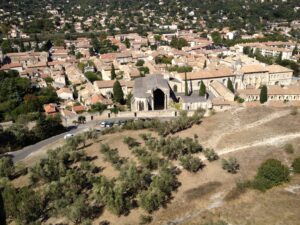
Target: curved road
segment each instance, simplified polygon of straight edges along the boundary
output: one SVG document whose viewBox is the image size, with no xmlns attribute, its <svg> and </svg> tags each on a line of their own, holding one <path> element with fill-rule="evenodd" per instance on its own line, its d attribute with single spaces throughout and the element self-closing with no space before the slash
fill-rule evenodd
<svg viewBox="0 0 300 225">
<path fill-rule="evenodd" d="M 76 134 L 83 133 L 83 132 L 96 127 L 96 125 L 100 125 L 100 122 L 104 120 L 94 120 L 95 121 L 90 121 L 85 124 L 78 125 L 77 129 L 73 129 L 64 133 L 60 134 L 44 140 L 32 145 L 25 147 L 24 148 L 17 151 L 9 152 L 6 153 L 6 155 L 10 155 L 13 156 L 13 160 L 15 163 L 20 161 L 24 159 L 31 154 L 38 151 L 43 147 L 52 143 L 54 143 L 61 139 L 67 134 Z M 133 118 L 115 118 L 107 119 L 104 121 L 111 121 L 111 122 L 119 120 L 125 120 L 136 119 L 132 117 Z M 162 118 L 158 118 L 158 119 L 163 120 L 168 120 L 172 118 L 163 117 Z"/>
</svg>

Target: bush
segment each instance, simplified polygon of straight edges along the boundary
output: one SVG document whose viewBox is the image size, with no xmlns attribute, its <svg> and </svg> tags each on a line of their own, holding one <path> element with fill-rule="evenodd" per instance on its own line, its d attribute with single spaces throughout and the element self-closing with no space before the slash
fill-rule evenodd
<svg viewBox="0 0 300 225">
<path fill-rule="evenodd" d="M 293 167 L 293 171 L 296 173 L 300 173 L 300 157 L 299 157 L 295 159 L 294 160 L 292 166 Z"/>
<path fill-rule="evenodd" d="M 228 172 L 231 173 L 236 174 L 239 169 L 240 166 L 239 165 L 236 158 L 234 158 L 230 157 L 228 160 L 224 159 L 222 159 L 222 168 Z"/>
<path fill-rule="evenodd" d="M 138 202 L 140 206 L 148 212 L 150 213 L 156 210 L 165 203 L 165 202 L 167 198 L 166 194 L 161 191 L 160 189 L 155 187 L 156 188 L 150 188 L 147 190 L 140 193 L 138 197 Z"/>
<path fill-rule="evenodd" d="M 11 157 L 3 157 L 1 158 L 0 159 L 0 177 L 11 177 L 13 175 L 14 171 L 15 170 L 13 161 Z"/>
<path fill-rule="evenodd" d="M 197 172 L 200 169 L 204 167 L 204 165 L 202 161 L 198 158 L 196 158 L 190 155 L 188 155 L 180 157 L 180 161 L 184 169 L 188 170 L 190 172 L 195 172 L 193 173 Z"/>
<path fill-rule="evenodd" d="M 137 147 L 141 144 L 134 139 L 135 138 L 129 137 L 125 137 L 123 141 L 126 145 L 127 144 L 130 149 L 135 148 L 133 147 Z"/>
<path fill-rule="evenodd" d="M 252 187 L 259 190 L 263 191 L 272 188 L 272 187 L 289 181 L 289 168 L 281 163 L 281 162 L 275 159 L 269 159 L 263 163 L 259 168 L 256 176 L 252 184 Z"/>
<path fill-rule="evenodd" d="M 148 215 L 142 215 L 140 216 L 140 220 L 139 224 L 142 225 L 148 224 L 152 222 L 152 216 Z"/>
<path fill-rule="evenodd" d="M 284 148 L 285 152 L 289 154 L 293 154 L 294 152 L 294 148 L 292 144 L 286 144 Z"/>
<path fill-rule="evenodd" d="M 220 159 L 219 158 L 218 154 L 213 150 L 215 149 L 211 149 L 207 148 L 209 149 L 205 149 L 203 152 L 208 161 L 212 161 Z"/>
</svg>

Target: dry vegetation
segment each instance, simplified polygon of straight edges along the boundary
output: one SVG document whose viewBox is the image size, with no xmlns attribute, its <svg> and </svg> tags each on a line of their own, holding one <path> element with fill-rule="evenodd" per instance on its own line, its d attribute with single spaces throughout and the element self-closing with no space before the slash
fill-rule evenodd
<svg viewBox="0 0 300 225">
<path fill-rule="evenodd" d="M 222 220 L 232 224 L 241 225 L 274 224 L 295 225 L 300 224 L 300 190 L 297 186 L 300 182 L 300 175 L 293 175 L 289 183 L 271 189 L 264 193 L 250 189 L 245 189 L 237 185 L 240 181 L 253 179 L 260 164 L 270 158 L 278 159 L 286 165 L 291 166 L 293 159 L 300 156 L 300 115 L 290 115 L 290 109 L 276 109 L 260 107 L 219 113 L 204 119 L 200 125 L 195 125 L 188 129 L 172 135 L 177 136 L 194 138 L 195 133 L 198 137 L 197 139 L 204 148 L 213 148 L 219 155 L 220 159 L 225 158 L 235 157 L 241 166 L 237 174 L 230 174 L 223 170 L 219 159 L 211 162 L 203 161 L 206 165 L 201 171 L 194 173 L 183 170 L 177 177 L 181 185 L 172 195 L 172 199 L 166 206 L 152 213 L 153 219 L 152 224 L 205 224 L 206 222 Z M 131 137 L 142 143 L 141 133 L 150 133 L 154 137 L 158 137 L 157 133 L 144 130 L 129 130 L 101 136 L 99 140 L 93 143 L 84 149 L 85 153 L 92 159 L 92 163 L 101 168 L 100 174 L 110 179 L 117 178 L 121 172 L 104 159 L 99 150 L 101 144 L 106 143 L 112 148 L 117 148 L 119 156 L 135 162 L 139 165 L 139 160 L 123 141 L 125 137 Z M 145 211 L 140 208 L 135 208 L 127 215 L 116 216 L 106 209 L 92 223 L 98 225 L 100 221 L 107 220 L 112 224 L 139 224 L 141 215 L 146 215 Z M 22 176 L 12 182 L 18 187 L 28 183 L 28 176 Z M 44 223 L 68 222 L 66 218 L 51 218 Z M 286 153 L 286 144 L 292 144 L 294 153 Z M 175 165 L 180 166 L 180 160 L 170 160 Z M 198 153 L 199 157 L 204 160 L 204 154 Z M 34 155 L 35 159 L 44 155 Z M 30 157 L 25 161 L 30 163 Z"/>
</svg>

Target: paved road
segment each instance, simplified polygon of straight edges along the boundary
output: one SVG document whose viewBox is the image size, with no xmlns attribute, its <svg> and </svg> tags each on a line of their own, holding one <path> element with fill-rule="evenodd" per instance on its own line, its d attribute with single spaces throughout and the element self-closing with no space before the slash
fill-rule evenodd
<svg viewBox="0 0 300 225">
<path fill-rule="evenodd" d="M 13 156 L 13 160 L 15 163 L 24 159 L 31 154 L 36 152 L 40 150 L 43 146 L 49 145 L 56 142 L 61 139 L 67 134 L 77 134 L 82 133 L 100 124 L 101 121 L 98 120 L 92 121 L 80 125 L 75 129 L 73 129 L 69 131 L 52 137 L 44 140 L 35 144 L 25 147 L 24 148 L 17 151 L 5 153 L 9 155 Z M 133 118 L 111 118 L 113 119 L 108 119 L 104 121 L 110 121 L 112 122 L 117 120 L 128 119 L 135 119 Z M 168 120 L 172 118 L 170 118 L 158 118 L 162 120 Z"/>
<path fill-rule="evenodd" d="M 24 148 L 17 151 L 12 152 L 8 152 L 7 154 L 13 156 L 13 161 L 16 162 L 17 162 L 25 158 L 29 155 L 39 150 L 43 147 L 52 143 L 54 143 L 61 139 L 67 134 L 76 134 L 81 133 L 95 126 L 100 121 L 91 121 L 91 122 L 84 124 L 80 125 L 76 128 L 69 131 L 52 137 L 44 140 L 32 145 L 25 147 Z"/>
</svg>

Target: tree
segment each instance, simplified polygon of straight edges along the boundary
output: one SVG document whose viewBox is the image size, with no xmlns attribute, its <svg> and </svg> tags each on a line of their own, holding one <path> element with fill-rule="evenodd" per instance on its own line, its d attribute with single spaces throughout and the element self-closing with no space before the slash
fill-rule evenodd
<svg viewBox="0 0 300 225">
<path fill-rule="evenodd" d="M 82 224 L 82 221 L 90 215 L 92 210 L 88 203 L 85 201 L 85 197 L 81 195 L 82 196 L 77 197 L 74 203 L 66 208 L 66 216 L 75 224 Z"/>
<path fill-rule="evenodd" d="M 170 44 L 171 47 L 181 50 L 182 48 L 189 45 L 187 41 L 183 38 L 181 38 L 173 37 Z"/>
<path fill-rule="evenodd" d="M 111 69 L 111 80 L 117 79 L 116 78 L 116 74 L 114 65 L 112 62 Z"/>
<path fill-rule="evenodd" d="M 126 104 L 129 110 L 130 108 L 131 110 L 131 106 L 132 98 L 133 96 L 131 92 L 130 91 L 127 95 L 126 100 Z"/>
<path fill-rule="evenodd" d="M 207 67 L 207 60 L 205 60 L 203 67 L 203 69 L 206 69 Z"/>
<path fill-rule="evenodd" d="M 267 102 L 268 98 L 268 93 L 267 86 L 265 85 L 263 85 L 261 89 L 260 96 L 260 103 L 262 104 L 266 102 Z"/>
<path fill-rule="evenodd" d="M 199 92 L 199 96 L 205 96 L 206 92 L 206 87 L 203 81 L 201 81 Z"/>
<path fill-rule="evenodd" d="M 139 206 L 146 210 L 148 212 L 152 212 L 158 209 L 159 209 L 159 207 L 163 205 L 166 199 L 166 195 L 160 189 L 156 187 L 151 187 L 146 191 L 141 192 L 138 196 L 138 202 Z"/>
<path fill-rule="evenodd" d="M 148 224 L 152 222 L 152 216 L 148 215 L 142 215 L 141 214 L 140 219 L 139 225 L 143 225 Z"/>
<path fill-rule="evenodd" d="M 0 177 L 11 177 L 14 172 L 14 165 L 13 161 L 11 157 L 4 157 L 0 158 Z"/>
<path fill-rule="evenodd" d="M 230 157 L 228 160 L 224 159 L 222 159 L 222 168 L 228 172 L 233 174 L 237 173 L 237 170 L 239 170 L 239 166 L 240 167 L 238 163 L 236 158 L 234 158 Z"/>
<path fill-rule="evenodd" d="M 187 74 L 185 71 L 185 96 L 188 96 L 189 94 L 188 85 L 187 78 Z"/>
<path fill-rule="evenodd" d="M 190 172 L 196 172 L 200 169 L 204 167 L 204 165 L 202 161 L 198 158 L 193 157 L 191 154 L 190 154 L 180 157 L 180 161 L 184 169 L 188 170 Z"/>
<path fill-rule="evenodd" d="M 126 48 L 130 48 L 131 46 L 131 44 L 128 38 L 127 37 L 124 41 L 124 43 L 126 47 Z"/>
<path fill-rule="evenodd" d="M 296 45 L 293 50 L 292 53 L 293 56 L 297 54 L 298 54 L 298 46 Z"/>
<path fill-rule="evenodd" d="M 233 93 L 234 93 L 234 89 L 231 79 L 228 78 L 227 84 L 227 88 Z"/>
<path fill-rule="evenodd" d="M 4 201 L 2 195 L 2 191 L 4 191 L 0 189 L 0 224 L 2 225 L 6 225 L 6 214 L 5 210 Z"/>
<path fill-rule="evenodd" d="M 7 217 L 15 219 L 18 224 L 28 224 L 31 222 L 35 221 L 41 217 L 43 213 L 42 200 L 41 196 L 36 192 L 32 189 L 28 187 L 25 187 L 17 189 L 10 187 L 6 187 L 3 192 L 3 196 L 6 214 L 7 212 Z"/>
<path fill-rule="evenodd" d="M 124 98 L 124 94 L 121 86 L 119 81 L 117 80 L 116 80 L 113 86 L 113 93 L 114 101 L 120 103 L 122 103 Z"/>
<path fill-rule="evenodd" d="M 66 129 L 62 124 L 61 118 L 57 116 L 55 117 L 50 117 L 40 116 L 37 121 L 37 123 L 35 127 L 33 129 L 34 134 L 35 132 L 35 136 L 41 140 L 43 140 L 49 137 L 51 137 L 60 133 L 62 133 L 67 130 Z"/>
<path fill-rule="evenodd" d="M 222 43 L 222 39 L 220 33 L 217 31 L 215 31 L 211 33 L 211 35 L 212 39 L 215 44 L 221 44 Z"/>
<path fill-rule="evenodd" d="M 276 60 L 277 65 L 278 64 L 281 64 L 282 60 L 282 53 L 281 51 Z"/>
<path fill-rule="evenodd" d="M 145 61 L 141 59 L 136 62 L 136 66 L 138 66 L 139 67 L 144 65 Z"/>
<path fill-rule="evenodd" d="M 211 149 L 207 148 L 209 149 L 205 149 L 203 152 L 208 161 L 212 161 L 220 159 L 219 158 L 218 154 L 213 150 L 215 149 Z"/>
<path fill-rule="evenodd" d="M 81 115 L 81 116 L 78 117 L 78 123 L 83 124 L 86 122 L 86 117 Z"/>
<path fill-rule="evenodd" d="M 264 191 L 273 187 L 274 186 L 279 185 L 285 182 L 288 182 L 290 178 L 289 177 L 289 168 L 281 163 L 279 160 L 273 159 L 269 159 L 262 163 L 258 170 L 257 174 L 252 184 L 253 187 L 262 191 Z"/>
<path fill-rule="evenodd" d="M 292 164 L 293 170 L 295 173 L 300 173 L 300 157 L 299 157 L 295 159 L 294 160 Z"/>
</svg>

